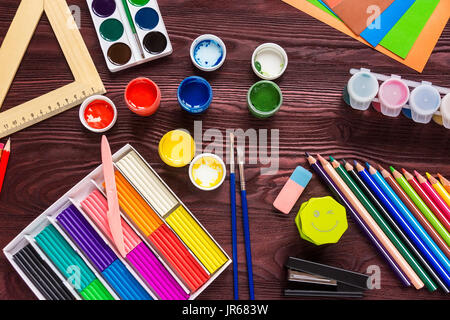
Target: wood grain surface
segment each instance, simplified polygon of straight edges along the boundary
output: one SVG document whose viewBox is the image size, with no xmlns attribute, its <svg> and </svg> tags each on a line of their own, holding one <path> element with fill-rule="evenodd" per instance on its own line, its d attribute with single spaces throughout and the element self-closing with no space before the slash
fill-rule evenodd
<svg viewBox="0 0 450 320">
<path fill-rule="evenodd" d="M 175 128 L 185 128 L 193 132 L 194 120 L 202 120 L 203 129 L 218 128 L 223 134 L 227 128 L 280 129 L 280 168 L 276 175 L 260 175 L 260 164 L 246 166 L 256 299 L 288 299 L 283 296 L 286 274 L 284 264 L 290 255 L 364 273 L 371 264 L 381 268 L 381 289 L 367 291 L 364 299 L 449 299 L 443 293 L 405 288 L 351 218 L 348 230 L 337 244 L 316 247 L 300 238 L 294 222 L 295 214 L 301 202 L 330 194 L 315 175 L 290 216 L 277 213 L 271 204 L 296 165 L 307 167 L 303 151 L 343 158 L 440 173 L 449 177 L 450 131 L 433 123 L 421 125 L 403 117 L 389 119 L 371 110 L 364 112 L 354 111 L 342 102 L 342 91 L 349 78 L 349 68 L 362 66 L 383 74 L 398 74 L 407 79 L 431 81 L 437 85 L 450 87 L 450 26 L 446 27 L 423 73 L 419 74 L 278 0 L 220 1 L 159 0 L 159 4 L 174 48 L 171 56 L 114 74 L 107 69 L 85 0 L 69 0 L 69 5 L 78 5 L 81 10 L 81 32 L 107 89 L 107 96 L 115 102 L 119 111 L 118 123 L 107 133 L 113 152 L 129 142 L 146 158 L 231 257 L 230 205 L 228 180 L 220 189 L 207 193 L 198 191 L 189 182 L 187 168 L 175 169 L 162 164 L 157 151 L 158 142 L 164 133 Z M 78 118 L 78 107 L 12 135 L 12 153 L 3 190 L 0 196 L 0 248 L 4 247 L 27 225 L 100 163 L 100 136 L 85 130 Z M 47 20 L 44 16 L 31 42 L 2 110 L 38 96 L 73 80 Z M 246 91 L 258 79 L 251 70 L 250 60 L 253 50 L 263 42 L 276 42 L 286 49 L 290 61 L 285 74 L 277 81 L 284 95 L 284 103 L 279 113 L 269 120 L 257 120 L 248 113 L 246 105 Z M 129 81 L 138 76 L 149 77 L 160 86 L 162 94 L 161 107 L 155 115 L 147 118 L 139 117 L 128 110 L 123 100 L 124 88 Z M 176 91 L 181 80 L 190 75 L 200 75 L 211 81 L 215 99 L 206 114 L 196 117 L 181 111 L 177 102 Z M 203 33 L 217 34 L 227 45 L 227 60 L 220 69 L 212 73 L 199 72 L 192 64 L 189 57 L 189 49 L 192 39 Z M 0 299 L 36 299 L 32 293 L 4 257 L 0 253 Z M 215 282 L 200 295 L 199 299 L 232 299 L 232 270 L 230 266 Z M 243 300 L 248 298 L 247 279 L 240 207 L 238 204 L 239 260 L 239 289 Z M 4 37 L 19 4 L 19 0 L 1 0 L 0 5 L 0 42 Z"/>
</svg>

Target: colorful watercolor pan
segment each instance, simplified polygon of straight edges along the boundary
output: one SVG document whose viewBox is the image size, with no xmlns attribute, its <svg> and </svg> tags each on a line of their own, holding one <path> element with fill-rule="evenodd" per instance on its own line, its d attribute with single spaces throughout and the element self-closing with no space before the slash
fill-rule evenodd
<svg viewBox="0 0 450 320">
<path fill-rule="evenodd" d="M 172 54 L 173 49 L 156 0 L 87 0 L 87 2 L 91 15 L 108 68 L 112 73 Z M 134 34 L 126 13 L 125 6 L 126 3 L 132 19 L 139 45 Z"/>
<path fill-rule="evenodd" d="M 128 144 L 112 156 L 116 167 L 116 178 L 124 237 L 126 257 L 122 259 L 114 246 L 107 219 L 108 204 L 104 194 L 102 165 L 98 167 L 39 216 L 3 249 L 6 257 L 38 298 L 42 300 L 193 300 L 220 275 L 232 261 L 145 160 Z"/>
</svg>

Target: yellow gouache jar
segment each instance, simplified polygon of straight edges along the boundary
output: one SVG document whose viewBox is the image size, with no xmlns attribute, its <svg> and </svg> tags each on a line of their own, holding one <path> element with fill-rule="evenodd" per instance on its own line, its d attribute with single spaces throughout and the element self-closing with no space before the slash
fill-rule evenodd
<svg viewBox="0 0 450 320">
<path fill-rule="evenodd" d="M 225 178 L 226 174 L 226 167 L 222 159 L 218 156 L 214 154 L 209 153 L 205 153 L 197 156 L 193 159 L 190 165 L 189 170 L 189 175 L 192 183 L 198 188 L 202 190 L 208 191 L 213 190 L 219 187 L 223 182 Z"/>
<path fill-rule="evenodd" d="M 163 162 L 170 166 L 175 167 L 181 167 L 185 166 L 190 163 L 193 158 L 195 154 L 195 143 L 193 138 L 187 131 L 178 129 L 167 132 L 160 141 L 158 151 L 161 158 Z"/>
</svg>

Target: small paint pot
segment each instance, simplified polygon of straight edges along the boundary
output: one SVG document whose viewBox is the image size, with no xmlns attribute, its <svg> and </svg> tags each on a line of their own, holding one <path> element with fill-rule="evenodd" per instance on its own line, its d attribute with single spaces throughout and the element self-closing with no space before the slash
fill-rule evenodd
<svg viewBox="0 0 450 320">
<path fill-rule="evenodd" d="M 196 76 L 192 76 L 184 79 L 180 84 L 178 88 L 177 93 L 178 101 L 182 109 L 183 109 L 190 113 L 195 114 L 201 113 L 205 111 L 209 106 L 213 98 L 213 92 L 211 87 L 207 80 L 201 77 Z"/>
<path fill-rule="evenodd" d="M 214 35 L 210 34 L 205 34 L 196 38 L 192 43 L 190 49 L 190 56 L 193 63 L 197 68 L 203 71 L 207 71 L 207 72 L 216 70 L 222 66 L 225 60 L 226 56 L 226 47 L 223 41 L 218 37 Z"/>
<path fill-rule="evenodd" d="M 226 167 L 224 161 L 218 156 L 214 154 L 210 153 L 204 153 L 196 156 L 192 161 L 189 168 L 189 176 L 192 183 L 198 188 L 205 191 L 210 191 L 218 188 L 222 184 L 225 179 L 226 175 Z"/>
<path fill-rule="evenodd" d="M 255 49 L 253 53 L 251 62 L 253 71 L 256 75 L 262 79 L 267 80 L 274 80 L 280 77 L 285 71 L 287 67 L 288 62 L 288 58 L 286 53 L 284 49 L 280 46 L 274 43 L 264 43 L 259 46 Z"/>
<path fill-rule="evenodd" d="M 378 81 L 374 75 L 369 72 L 365 71 L 360 71 L 352 76 L 349 81 L 347 85 L 347 89 L 349 96 L 349 105 L 353 108 L 359 110 L 367 110 L 375 97 L 378 93 L 379 85 Z"/>
<path fill-rule="evenodd" d="M 387 116 L 392 117 L 396 117 L 400 114 L 403 107 L 408 101 L 410 94 L 409 88 L 404 81 L 403 81 L 397 76 L 393 76 L 389 79 L 388 79 L 382 83 L 379 89 L 378 96 L 380 103 L 380 107 L 381 113 Z"/>
<path fill-rule="evenodd" d="M 114 103 L 108 98 L 104 96 L 100 95 L 95 95 L 86 99 L 82 104 L 79 110 L 79 117 L 82 124 L 89 130 L 96 133 L 100 133 L 105 132 L 112 128 L 116 122 L 117 118 L 117 110 Z"/>
<path fill-rule="evenodd" d="M 266 80 L 262 80 L 257 82 L 248 90 L 247 97 L 247 101 L 249 110 L 255 117 L 262 118 L 267 118 L 275 114 L 279 110 L 281 106 L 283 101 L 282 94 L 281 90 L 277 84 L 271 81 Z"/>
<path fill-rule="evenodd" d="M 186 130 L 182 130 L 178 129 L 167 132 L 162 138 L 159 143 L 158 151 L 161 158 L 163 162 L 170 166 L 175 167 L 181 167 L 185 166 L 191 162 L 195 154 L 195 144 L 194 140 L 190 134 Z"/>
<path fill-rule="evenodd" d="M 441 103 L 441 98 L 439 93 L 436 88 L 432 87 L 429 82 L 422 82 L 422 84 L 414 89 L 411 93 L 409 103 L 411 109 L 411 113 L 412 119 L 416 122 L 425 124 L 430 122 L 434 114 L 438 109 Z"/>
<path fill-rule="evenodd" d="M 440 111 L 441 115 L 433 115 L 433 120 L 437 123 L 444 126 L 445 128 L 450 129 L 450 93 L 445 96 L 444 97 L 441 102 Z"/>
<path fill-rule="evenodd" d="M 133 112 L 141 116 L 149 116 L 155 113 L 160 106 L 161 98 L 161 93 L 159 88 L 156 83 L 151 80 L 147 78 L 137 78 L 131 81 L 130 81 L 125 90 L 125 94 L 124 95 L 126 103 L 129 109 Z"/>
</svg>

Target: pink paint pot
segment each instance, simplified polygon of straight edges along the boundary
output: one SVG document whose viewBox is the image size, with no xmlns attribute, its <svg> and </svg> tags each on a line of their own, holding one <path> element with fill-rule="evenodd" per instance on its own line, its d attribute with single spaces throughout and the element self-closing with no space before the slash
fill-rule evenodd
<svg viewBox="0 0 450 320">
<path fill-rule="evenodd" d="M 404 81 L 397 77 L 393 77 L 383 82 L 379 89 L 378 96 L 380 104 L 380 109 L 381 113 L 387 116 L 392 117 L 398 117 L 402 109 L 408 101 L 410 94 L 409 88 Z"/>
</svg>

